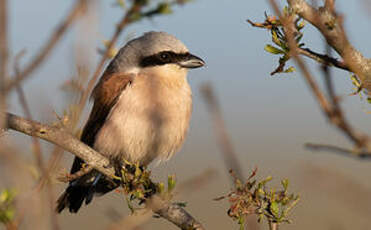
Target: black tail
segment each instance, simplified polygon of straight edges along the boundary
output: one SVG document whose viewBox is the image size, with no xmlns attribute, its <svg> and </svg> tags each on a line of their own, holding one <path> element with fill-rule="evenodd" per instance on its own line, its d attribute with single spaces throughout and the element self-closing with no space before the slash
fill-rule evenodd
<svg viewBox="0 0 371 230">
<path fill-rule="evenodd" d="M 57 206 L 56 211 L 59 213 L 63 211 L 63 209 L 67 207 L 71 213 L 77 213 L 80 208 L 81 207 L 84 200 L 85 200 L 89 193 L 89 187 L 85 186 L 81 186 L 75 185 L 77 186 L 70 185 L 66 190 L 59 198 L 57 201 Z"/>
<path fill-rule="evenodd" d="M 87 179 L 86 175 L 82 178 L 80 178 L 75 181 L 71 182 L 63 194 L 58 198 L 57 203 L 56 212 L 61 213 L 67 207 L 71 213 L 77 213 L 80 208 L 85 200 L 85 205 L 89 204 L 92 200 L 95 194 L 102 195 L 118 187 L 118 185 L 108 180 L 101 174 L 94 170 L 90 173 L 90 179 Z"/>
</svg>

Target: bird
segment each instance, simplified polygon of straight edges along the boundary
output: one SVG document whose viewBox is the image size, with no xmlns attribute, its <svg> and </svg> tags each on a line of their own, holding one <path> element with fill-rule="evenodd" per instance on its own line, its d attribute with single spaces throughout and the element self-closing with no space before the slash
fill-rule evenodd
<svg viewBox="0 0 371 230">
<path fill-rule="evenodd" d="M 189 128 L 190 118 L 192 111 L 192 91 L 187 79 L 188 70 L 204 66 L 205 62 L 199 57 L 190 53 L 185 45 L 174 36 L 165 32 L 151 31 L 129 41 L 118 52 L 108 65 L 91 93 L 91 97 L 94 102 L 91 112 L 82 132 L 80 140 L 114 162 L 123 163 L 125 161 L 145 167 L 155 160 L 161 162 L 169 159 L 180 149 L 183 144 Z M 95 195 L 103 195 L 115 189 L 119 186 L 94 169 L 88 173 L 70 182 L 68 186 L 57 201 L 56 211 L 60 213 L 66 208 L 72 213 L 77 213 L 84 201 L 87 206 Z M 86 162 L 76 156 L 69 173 L 74 174 L 84 167 Z"/>
</svg>

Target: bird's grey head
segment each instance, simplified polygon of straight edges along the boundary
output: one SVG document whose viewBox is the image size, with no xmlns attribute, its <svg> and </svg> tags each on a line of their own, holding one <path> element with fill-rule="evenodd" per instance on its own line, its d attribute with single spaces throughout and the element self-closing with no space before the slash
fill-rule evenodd
<svg viewBox="0 0 371 230">
<path fill-rule="evenodd" d="M 204 65 L 204 61 L 200 58 L 194 55 L 190 54 L 186 46 L 179 40 L 176 37 L 165 32 L 148 32 L 143 35 L 130 41 L 122 48 L 120 50 L 114 59 L 111 64 L 115 71 L 122 72 L 137 72 L 142 68 L 147 68 L 155 66 L 160 66 L 170 64 L 174 64 L 183 68 L 197 68 Z"/>
</svg>

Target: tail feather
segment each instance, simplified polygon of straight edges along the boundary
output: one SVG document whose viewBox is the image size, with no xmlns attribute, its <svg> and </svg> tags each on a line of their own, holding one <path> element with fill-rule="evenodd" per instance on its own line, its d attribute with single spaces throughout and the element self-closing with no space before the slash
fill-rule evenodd
<svg viewBox="0 0 371 230">
<path fill-rule="evenodd" d="M 81 207 L 84 200 L 89 194 L 89 187 L 85 186 L 74 185 L 70 185 L 57 201 L 57 206 L 56 210 L 59 214 L 60 213 L 66 208 L 68 208 L 71 213 L 77 213 L 80 208 Z M 90 202 L 91 200 L 93 195 L 92 193 L 91 197 Z"/>
<path fill-rule="evenodd" d="M 85 204 L 88 205 L 92 200 L 95 193 L 97 193 L 97 187 L 98 183 L 100 180 L 102 176 L 102 174 L 98 174 L 95 178 L 92 184 L 88 190 L 86 195 Z"/>
<path fill-rule="evenodd" d="M 95 195 L 101 195 L 111 191 L 119 186 L 118 184 L 106 179 L 104 176 L 96 171 L 92 171 L 90 174 L 80 178 L 70 183 L 65 192 L 58 198 L 57 203 L 56 212 L 61 213 L 67 207 L 71 213 L 77 213 L 81 207 L 84 201 L 86 205 L 90 203 Z"/>
</svg>

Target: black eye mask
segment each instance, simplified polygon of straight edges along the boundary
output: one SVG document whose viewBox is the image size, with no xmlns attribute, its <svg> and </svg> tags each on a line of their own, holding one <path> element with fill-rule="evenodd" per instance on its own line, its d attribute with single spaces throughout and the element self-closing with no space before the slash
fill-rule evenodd
<svg viewBox="0 0 371 230">
<path fill-rule="evenodd" d="M 163 51 L 156 54 L 142 58 L 140 62 L 140 66 L 142 67 L 146 67 L 162 65 L 173 63 L 176 64 L 184 60 L 186 60 L 192 55 L 189 53 L 175 53 L 171 51 Z"/>
</svg>

